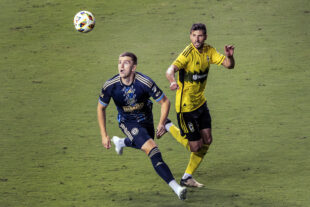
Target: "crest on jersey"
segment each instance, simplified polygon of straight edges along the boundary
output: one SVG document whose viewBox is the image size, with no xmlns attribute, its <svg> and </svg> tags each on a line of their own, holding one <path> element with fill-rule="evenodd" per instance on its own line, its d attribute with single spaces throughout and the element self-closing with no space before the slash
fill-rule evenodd
<svg viewBox="0 0 310 207">
<path fill-rule="evenodd" d="M 131 86 L 129 87 L 125 87 L 122 89 L 124 93 L 123 93 L 125 97 L 125 101 L 127 104 L 128 105 L 132 106 L 132 105 L 136 104 L 137 100 L 136 99 L 135 89 Z"/>
<path fill-rule="evenodd" d="M 195 130 L 193 125 L 190 121 L 188 124 L 189 131 L 190 130 L 192 132 L 196 131 Z"/>
<path fill-rule="evenodd" d="M 208 55 L 207 56 L 206 60 L 207 58 L 207 62 L 209 62 L 210 59 Z"/>
<path fill-rule="evenodd" d="M 131 134 L 135 136 L 136 135 L 139 133 L 139 129 L 137 128 L 132 128 L 131 133 Z"/>
</svg>

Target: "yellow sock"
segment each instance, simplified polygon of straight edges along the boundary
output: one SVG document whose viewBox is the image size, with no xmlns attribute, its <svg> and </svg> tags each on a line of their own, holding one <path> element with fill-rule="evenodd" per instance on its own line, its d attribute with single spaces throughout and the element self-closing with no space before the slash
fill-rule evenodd
<svg viewBox="0 0 310 207">
<path fill-rule="evenodd" d="M 203 147 L 197 152 L 191 152 L 190 159 L 187 167 L 185 173 L 187 173 L 193 175 L 193 174 L 199 166 L 203 159 L 209 148 L 209 145 L 203 145 Z M 169 130 L 169 131 L 176 140 L 180 143 L 187 149 L 190 151 L 190 147 L 188 143 L 188 139 L 185 138 L 185 136 L 181 136 L 180 130 L 174 125 L 172 125 Z"/>
<path fill-rule="evenodd" d="M 193 175 L 193 174 L 199 166 L 208 150 L 209 149 L 209 145 L 203 145 L 203 147 L 199 150 L 201 151 L 195 152 L 191 152 L 190 159 L 187 167 L 185 173 Z"/>
<path fill-rule="evenodd" d="M 178 128 L 174 125 L 172 125 L 169 130 L 169 131 L 176 140 L 180 143 L 186 148 L 189 150 L 190 150 L 189 144 L 188 143 L 188 139 L 185 138 L 185 136 L 181 136 L 181 132 L 180 132 L 179 128 Z"/>
</svg>

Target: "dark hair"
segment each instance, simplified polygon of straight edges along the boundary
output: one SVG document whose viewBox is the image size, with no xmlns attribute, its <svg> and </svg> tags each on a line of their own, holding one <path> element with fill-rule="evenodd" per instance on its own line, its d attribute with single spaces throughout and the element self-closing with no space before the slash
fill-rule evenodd
<svg viewBox="0 0 310 207">
<path fill-rule="evenodd" d="M 205 36 L 207 34 L 207 30 L 205 24 L 201 23 L 194 23 L 191 28 L 190 33 L 193 31 L 200 30 L 202 30 Z"/>
<path fill-rule="evenodd" d="M 135 66 L 136 64 L 137 66 L 137 56 L 133 53 L 129 52 L 125 52 L 121 54 L 120 57 L 124 57 L 127 56 L 131 58 Z"/>
</svg>

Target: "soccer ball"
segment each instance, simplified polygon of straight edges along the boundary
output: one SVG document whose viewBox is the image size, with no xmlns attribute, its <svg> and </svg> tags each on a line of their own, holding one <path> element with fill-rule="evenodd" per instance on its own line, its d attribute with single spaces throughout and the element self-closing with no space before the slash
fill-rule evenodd
<svg viewBox="0 0 310 207">
<path fill-rule="evenodd" d="M 91 12 L 87 11 L 81 11 L 77 13 L 74 18 L 74 25 L 77 31 L 85 33 L 92 31 L 95 25 L 95 18 L 93 14 Z"/>
</svg>

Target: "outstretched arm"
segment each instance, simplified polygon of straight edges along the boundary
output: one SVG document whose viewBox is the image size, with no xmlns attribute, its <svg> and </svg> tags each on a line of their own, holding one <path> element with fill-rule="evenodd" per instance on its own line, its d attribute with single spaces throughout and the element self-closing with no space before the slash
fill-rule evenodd
<svg viewBox="0 0 310 207">
<path fill-rule="evenodd" d="M 166 77 L 170 83 L 170 89 L 173 90 L 177 90 L 179 87 L 175 79 L 175 73 L 180 69 L 177 66 L 173 65 L 172 65 L 167 69 L 166 73 Z"/>
<path fill-rule="evenodd" d="M 98 121 L 101 135 L 102 139 L 102 145 L 107 149 L 111 148 L 111 142 L 106 130 L 106 114 L 105 109 L 107 108 L 98 102 L 97 111 Z"/>
<path fill-rule="evenodd" d="M 225 54 L 226 56 L 223 62 L 222 63 L 223 66 L 229 69 L 233 69 L 235 65 L 235 61 L 233 56 L 234 54 L 234 46 L 230 45 L 226 45 L 225 48 Z"/>
<path fill-rule="evenodd" d="M 165 96 L 157 103 L 160 103 L 161 105 L 161 114 L 159 122 L 157 127 L 156 134 L 157 138 L 159 138 L 166 132 L 165 128 L 164 124 L 165 125 L 169 112 L 170 108 L 170 103 L 169 99 Z"/>
</svg>

